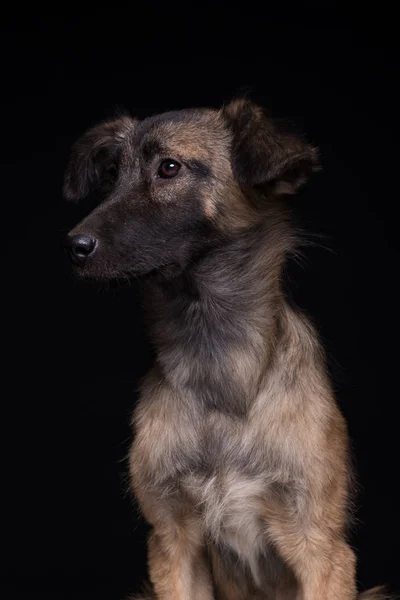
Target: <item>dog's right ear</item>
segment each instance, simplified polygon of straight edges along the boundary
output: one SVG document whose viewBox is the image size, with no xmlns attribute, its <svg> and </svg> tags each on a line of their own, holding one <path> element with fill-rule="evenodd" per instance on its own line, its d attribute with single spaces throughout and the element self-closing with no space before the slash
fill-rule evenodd
<svg viewBox="0 0 400 600">
<path fill-rule="evenodd" d="M 115 168 L 118 160 L 119 149 L 124 138 L 134 125 L 135 119 L 125 116 L 118 119 L 102 123 L 88 130 L 74 143 L 64 177 L 63 194 L 65 199 L 76 202 L 84 198 L 102 183 L 111 169 Z"/>
</svg>

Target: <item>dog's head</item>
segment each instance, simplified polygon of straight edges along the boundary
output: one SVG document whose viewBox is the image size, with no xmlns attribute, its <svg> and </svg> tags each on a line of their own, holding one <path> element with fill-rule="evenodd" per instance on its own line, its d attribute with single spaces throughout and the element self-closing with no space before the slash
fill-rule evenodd
<svg viewBox="0 0 400 600">
<path fill-rule="evenodd" d="M 124 117 L 98 125 L 86 133 L 75 143 L 65 177 L 64 195 L 67 200 L 78 201 L 95 191 L 101 195 L 102 200 L 89 215 L 67 235 L 66 245 L 76 270 L 81 276 L 107 279 L 135 274 L 142 275 L 156 271 L 167 277 L 181 272 L 211 247 L 226 237 L 254 226 L 273 197 L 294 193 L 317 167 L 317 151 L 298 137 L 281 131 L 262 109 L 247 100 L 235 100 L 220 110 L 194 109 L 166 113 L 140 121 Z"/>
</svg>

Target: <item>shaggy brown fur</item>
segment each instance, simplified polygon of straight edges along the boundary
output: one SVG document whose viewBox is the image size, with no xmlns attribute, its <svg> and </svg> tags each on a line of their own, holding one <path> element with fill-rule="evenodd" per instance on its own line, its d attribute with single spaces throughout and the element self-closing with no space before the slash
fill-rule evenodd
<svg viewBox="0 0 400 600">
<path fill-rule="evenodd" d="M 152 531 L 148 544 L 148 563 L 154 598 L 161 600 L 356 600 L 355 555 L 345 539 L 349 488 L 348 440 L 346 426 L 337 406 L 325 368 L 323 352 L 311 323 L 287 302 L 282 291 L 282 272 L 287 256 L 297 245 L 283 196 L 294 193 L 318 167 L 316 150 L 299 137 L 284 131 L 258 107 L 246 100 L 238 100 L 219 110 L 203 109 L 168 113 L 140 122 L 127 117 L 95 127 L 76 143 L 65 181 L 65 197 L 80 200 L 93 189 L 103 190 L 103 202 L 71 232 L 68 243 L 79 275 L 105 279 L 133 275 L 143 275 L 151 336 L 157 353 L 156 364 L 144 380 L 133 420 L 135 436 L 129 459 L 133 490 Z M 357 596 L 361 600 L 382 598 L 378 589 Z M 79 250 L 82 236 L 94 242 L 94 250 Z"/>
</svg>

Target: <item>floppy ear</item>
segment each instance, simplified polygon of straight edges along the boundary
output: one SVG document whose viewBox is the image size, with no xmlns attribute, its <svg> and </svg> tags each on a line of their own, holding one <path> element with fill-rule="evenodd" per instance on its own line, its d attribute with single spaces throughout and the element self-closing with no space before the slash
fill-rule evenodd
<svg viewBox="0 0 400 600">
<path fill-rule="evenodd" d="M 233 101 L 223 108 L 223 113 L 233 134 L 232 149 L 232 167 L 234 175 L 240 184 L 247 186 L 267 186 L 274 194 L 293 194 L 308 178 L 312 172 L 319 170 L 318 159 L 318 150 L 307 143 L 300 137 L 281 130 L 275 122 L 265 114 L 261 108 L 247 99 L 241 99 Z"/>
<path fill-rule="evenodd" d="M 63 194 L 67 200 L 76 201 L 83 199 L 92 191 L 98 187 L 107 176 L 107 171 L 116 164 L 121 143 L 124 137 L 132 127 L 134 120 L 129 117 L 123 117 L 118 119 L 102 123 L 88 130 L 76 141 L 72 148 L 71 154 L 64 177 Z"/>
</svg>

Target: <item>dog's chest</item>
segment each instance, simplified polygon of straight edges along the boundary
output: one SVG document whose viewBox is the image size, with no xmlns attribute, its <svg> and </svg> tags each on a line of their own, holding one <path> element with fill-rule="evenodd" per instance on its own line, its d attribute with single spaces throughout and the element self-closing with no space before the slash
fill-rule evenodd
<svg viewBox="0 0 400 600">
<path fill-rule="evenodd" d="M 172 414 L 170 410 L 161 420 L 148 417 L 146 427 L 139 431 L 139 439 L 135 444 L 136 461 L 149 474 L 152 481 L 151 492 L 167 509 L 169 502 L 174 508 L 178 505 L 189 507 L 200 516 L 205 535 L 216 542 L 229 546 L 250 565 L 253 575 L 257 579 L 257 560 L 264 536 L 264 526 L 262 520 L 262 502 L 268 487 L 268 477 L 265 471 L 265 463 L 262 468 L 256 460 L 253 444 L 248 445 L 249 436 L 244 423 L 217 414 L 204 416 L 182 412 Z"/>
<path fill-rule="evenodd" d="M 187 408 L 174 402 L 168 403 L 164 402 L 150 403 L 143 402 L 137 420 L 137 430 L 131 458 L 140 468 L 137 474 L 148 480 L 153 480 L 156 487 L 162 487 L 166 481 L 170 490 L 173 481 L 175 491 L 185 491 L 192 497 L 197 495 L 193 477 L 199 482 L 199 493 L 203 493 L 204 484 L 221 489 L 221 479 L 225 474 L 235 472 L 244 480 L 253 481 L 252 476 L 261 474 L 265 477 L 265 458 L 261 453 L 256 440 L 252 436 L 245 421 L 216 413 L 205 414 L 195 407 Z M 227 479 L 223 487 L 227 487 Z"/>
<path fill-rule="evenodd" d="M 259 558 L 265 543 L 265 525 L 263 521 L 262 500 L 265 496 L 266 484 L 264 477 L 256 477 L 248 476 L 235 468 L 226 467 L 213 474 L 204 475 L 195 473 L 187 474 L 182 478 L 181 486 L 186 498 L 190 499 L 194 507 L 199 508 L 205 535 L 215 543 L 233 549 L 238 557 L 248 564 L 256 581 L 259 579 Z"/>
</svg>

